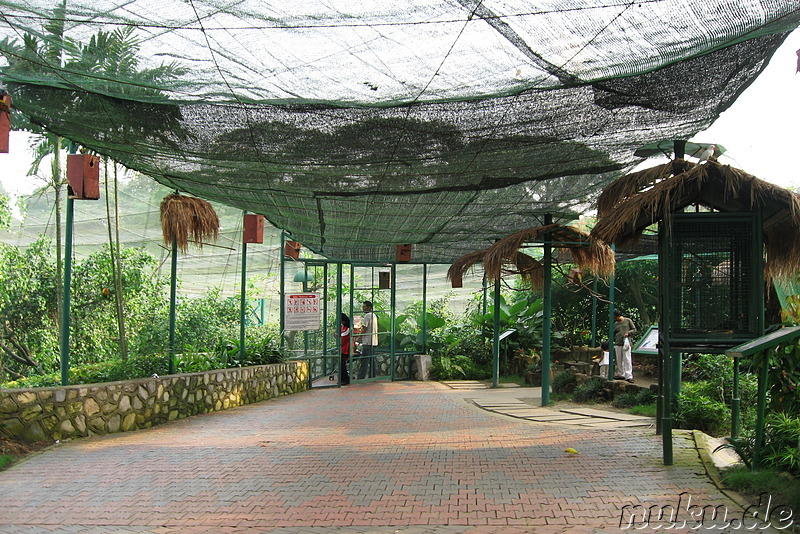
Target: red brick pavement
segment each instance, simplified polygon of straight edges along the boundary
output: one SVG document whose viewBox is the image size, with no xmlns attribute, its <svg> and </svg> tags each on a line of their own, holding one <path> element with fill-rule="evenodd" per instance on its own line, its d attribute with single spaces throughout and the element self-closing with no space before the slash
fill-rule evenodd
<svg viewBox="0 0 800 534">
<path fill-rule="evenodd" d="M 677 506 L 681 492 L 697 506 L 720 506 L 740 518 L 741 510 L 708 480 L 691 442 L 676 439 L 675 466 L 662 466 L 660 439 L 650 431 L 593 429 L 523 421 L 483 412 L 437 383 L 377 383 L 305 392 L 223 412 L 193 417 L 148 430 L 65 442 L 0 473 L 0 533 L 37 532 L 172 532 L 369 533 L 583 533 L 620 532 L 620 519 L 626 504 L 641 515 L 651 507 Z M 670 532 L 687 532 L 698 523 L 686 511 L 678 520 L 689 519 L 685 530 L 673 523 Z M 657 531 L 653 525 L 639 522 L 640 531 Z M 565 446 L 579 450 L 579 455 L 564 454 Z M 715 528 L 714 532 L 737 532 L 733 523 L 730 529 Z"/>
</svg>

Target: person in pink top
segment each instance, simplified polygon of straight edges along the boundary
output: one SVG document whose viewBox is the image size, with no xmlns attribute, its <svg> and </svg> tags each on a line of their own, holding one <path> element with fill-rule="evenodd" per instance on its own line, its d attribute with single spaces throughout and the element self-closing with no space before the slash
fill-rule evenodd
<svg viewBox="0 0 800 534">
<path fill-rule="evenodd" d="M 340 319 L 340 340 L 341 344 L 340 349 L 340 385 L 346 385 L 350 384 L 349 369 L 351 341 L 351 335 L 350 320 L 347 314 L 342 313 Z"/>
</svg>

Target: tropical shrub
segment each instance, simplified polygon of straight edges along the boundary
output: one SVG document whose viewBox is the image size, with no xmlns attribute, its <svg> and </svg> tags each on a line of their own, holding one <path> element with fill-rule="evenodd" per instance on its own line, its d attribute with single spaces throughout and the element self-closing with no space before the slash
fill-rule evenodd
<svg viewBox="0 0 800 534">
<path fill-rule="evenodd" d="M 699 430 L 714 436 L 723 435 L 730 427 L 731 409 L 721 401 L 715 400 L 703 394 L 704 383 L 685 383 L 678 398 L 677 407 L 673 416 L 676 428 L 691 429 Z"/>
<path fill-rule="evenodd" d="M 605 381 L 597 377 L 592 377 L 587 380 L 577 385 L 574 390 L 573 395 L 575 402 L 590 402 L 604 400 L 606 399 Z"/>
<path fill-rule="evenodd" d="M 612 406 L 619 408 L 631 408 L 635 406 L 646 405 L 653 404 L 656 400 L 656 396 L 651 390 L 647 389 L 638 389 L 640 390 L 621 393 L 615 396 L 612 402 Z"/>
<path fill-rule="evenodd" d="M 555 374 L 551 382 L 552 389 L 554 393 L 572 393 L 575 388 L 577 380 L 576 376 L 573 372 L 567 371 L 562 371 Z"/>
</svg>

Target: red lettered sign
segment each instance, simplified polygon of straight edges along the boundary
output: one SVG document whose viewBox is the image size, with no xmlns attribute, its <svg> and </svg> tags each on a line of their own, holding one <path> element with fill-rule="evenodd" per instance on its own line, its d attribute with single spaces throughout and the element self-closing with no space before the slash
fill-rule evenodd
<svg viewBox="0 0 800 534">
<path fill-rule="evenodd" d="M 294 331 L 320 330 L 321 314 L 320 298 L 319 294 L 311 293 L 304 293 L 300 294 L 287 294 L 285 306 L 285 330 Z"/>
</svg>

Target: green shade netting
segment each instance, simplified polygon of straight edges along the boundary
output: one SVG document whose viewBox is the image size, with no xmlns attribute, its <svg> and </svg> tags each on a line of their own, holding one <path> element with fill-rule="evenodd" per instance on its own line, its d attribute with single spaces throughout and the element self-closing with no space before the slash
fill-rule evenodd
<svg viewBox="0 0 800 534">
<path fill-rule="evenodd" d="M 589 209 L 601 188 L 642 160 L 633 155 L 638 147 L 665 139 L 686 139 L 708 127 L 762 70 L 787 33 L 800 24 L 800 8 L 796 1 L 739 0 L 695 3 L 673 0 L 635 2 L 565 1 L 421 1 L 403 3 L 327 1 L 264 2 L 154 1 L 31 2 L 0 2 L 0 80 L 14 96 L 15 127 L 48 130 L 102 153 L 175 189 L 260 214 L 315 251 L 335 259 L 383 261 L 394 259 L 394 245 L 413 242 L 413 261 L 448 262 L 518 230 L 542 224 L 546 212 L 562 223 Z"/>
</svg>

